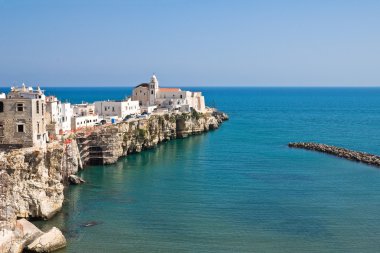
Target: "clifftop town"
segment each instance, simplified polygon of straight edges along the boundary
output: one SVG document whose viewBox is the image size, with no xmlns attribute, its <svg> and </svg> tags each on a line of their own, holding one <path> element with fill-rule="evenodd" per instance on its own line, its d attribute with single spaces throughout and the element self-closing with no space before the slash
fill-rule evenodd
<svg viewBox="0 0 380 253">
<path fill-rule="evenodd" d="M 56 97 L 46 97 L 40 88 L 34 89 L 23 86 L 19 88 L 12 88 L 10 93 L 0 97 L 0 193 L 1 197 L 0 208 L 0 252 L 20 252 L 25 248 L 31 251 L 40 252 L 51 251 L 64 247 L 66 242 L 61 232 L 56 228 L 44 233 L 25 220 L 17 220 L 21 218 L 33 218 L 48 219 L 61 210 L 64 198 L 64 189 L 70 178 L 87 164 L 113 164 L 121 157 L 153 148 L 159 144 L 167 141 L 217 129 L 223 121 L 228 119 L 227 115 L 212 108 L 205 107 L 203 95 L 178 89 L 160 90 L 155 75 L 151 81 L 151 88 L 139 85 L 132 92 L 143 95 L 140 101 L 133 97 L 121 101 L 101 101 L 90 104 L 86 103 L 75 105 L 60 102 Z M 146 88 L 145 97 L 142 87 Z"/>
</svg>

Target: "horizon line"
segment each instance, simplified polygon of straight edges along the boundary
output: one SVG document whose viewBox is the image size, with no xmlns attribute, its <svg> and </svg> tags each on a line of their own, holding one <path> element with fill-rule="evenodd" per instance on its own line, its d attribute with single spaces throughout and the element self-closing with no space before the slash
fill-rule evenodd
<svg viewBox="0 0 380 253">
<path fill-rule="evenodd" d="M 206 86 L 182 86 L 184 85 L 178 86 L 164 85 L 161 87 L 167 87 L 190 88 L 380 88 L 380 85 L 223 85 L 213 86 L 215 85 L 210 86 L 204 85 Z M 59 85 L 55 86 L 49 85 L 26 85 L 29 87 L 35 87 L 39 86 L 42 88 L 123 88 L 121 87 L 129 88 L 133 88 L 137 86 L 123 85 L 79 85 Z M 18 86 L 14 85 L 8 86 L 0 85 L 0 88 L 20 87 L 21 85 Z"/>
</svg>

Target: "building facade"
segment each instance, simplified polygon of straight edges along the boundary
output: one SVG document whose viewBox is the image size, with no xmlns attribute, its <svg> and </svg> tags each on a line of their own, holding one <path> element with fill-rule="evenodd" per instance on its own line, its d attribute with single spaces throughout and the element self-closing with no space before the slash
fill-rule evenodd
<svg viewBox="0 0 380 253">
<path fill-rule="evenodd" d="M 132 101 L 130 97 L 126 100 L 118 101 L 100 101 L 94 102 L 95 108 L 95 113 L 104 118 L 107 118 L 116 117 L 122 120 L 123 119 L 127 116 L 132 114 L 136 114 L 140 113 L 140 110 L 139 101 Z"/>
<path fill-rule="evenodd" d="M 46 111 L 47 123 L 47 127 L 49 134 L 49 136 L 62 134 L 71 130 L 71 119 L 73 114 L 72 109 L 70 103 L 63 103 L 54 96 L 46 97 L 46 105 L 47 103 Z"/>
<path fill-rule="evenodd" d="M 82 128 L 93 127 L 100 124 L 100 119 L 98 115 L 86 115 L 84 116 L 76 116 L 72 117 L 71 122 L 71 129 L 74 131 Z"/>
<path fill-rule="evenodd" d="M 46 105 L 45 96 L 40 88 L 34 90 L 32 87 L 26 88 L 24 84 L 21 88 L 16 88 L 12 87 L 10 92 L 6 96 L 5 98 L 0 98 L 0 147 L 4 148 L 15 147 L 19 148 L 24 147 L 45 147 L 48 140 L 48 134 L 46 128 L 46 119 L 45 121 Z"/>
<path fill-rule="evenodd" d="M 87 103 L 84 103 L 80 104 L 76 104 L 72 105 L 72 108 L 73 116 L 80 116 L 95 115 L 95 106 L 96 105 Z"/>
</svg>

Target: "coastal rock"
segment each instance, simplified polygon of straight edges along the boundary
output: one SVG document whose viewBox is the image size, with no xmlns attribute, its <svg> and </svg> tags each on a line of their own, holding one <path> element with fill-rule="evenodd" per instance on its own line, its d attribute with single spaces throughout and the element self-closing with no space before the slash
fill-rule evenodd
<svg viewBox="0 0 380 253">
<path fill-rule="evenodd" d="M 1 231 L 0 242 L 0 252 L 18 252 L 14 250 L 15 245 L 14 245 L 17 238 L 17 237 L 14 231 L 6 229 L 4 229 Z"/>
<path fill-rule="evenodd" d="M 80 184 L 85 183 L 85 179 L 84 181 L 81 177 L 74 175 L 69 175 L 68 179 L 70 183 L 71 184 L 76 185 Z"/>
<path fill-rule="evenodd" d="M 16 224 L 16 218 L 26 218 L 30 217 L 48 219 L 61 209 L 63 201 L 63 195 L 64 183 L 70 171 L 78 171 L 78 157 L 71 159 L 76 161 L 76 163 L 69 163 L 65 158 L 71 155 L 65 152 L 65 147 L 59 143 L 50 143 L 46 149 L 30 148 L 16 149 L 5 152 L 0 152 L 0 182 L 2 198 L 0 205 L 0 228 L 6 228 L 13 230 Z M 70 144 L 75 146 L 72 147 L 77 149 L 76 144 Z"/>
<path fill-rule="evenodd" d="M 30 244 L 27 247 L 28 250 L 34 252 L 51 252 L 65 247 L 66 245 L 66 240 L 62 233 L 58 228 L 54 227 L 46 233 L 42 235 L 37 238 Z"/>
<path fill-rule="evenodd" d="M 42 235 L 44 233 L 33 224 L 25 219 L 22 219 L 17 221 L 17 225 L 16 226 L 19 232 L 19 237 L 21 237 L 23 242 L 23 244 L 27 245 L 33 241 L 38 237 Z"/>
</svg>

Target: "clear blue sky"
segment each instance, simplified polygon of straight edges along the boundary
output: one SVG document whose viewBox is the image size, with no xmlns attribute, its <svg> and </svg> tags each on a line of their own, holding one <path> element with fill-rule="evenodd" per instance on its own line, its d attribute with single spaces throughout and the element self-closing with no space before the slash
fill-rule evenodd
<svg viewBox="0 0 380 253">
<path fill-rule="evenodd" d="M 25 82 L 30 85 L 56 86 L 73 85 L 87 86 L 124 85 L 132 86 L 148 80 L 154 71 L 163 85 L 190 86 L 302 86 L 380 86 L 380 0 L 260 0 L 49 0 L 0 0 L 0 87 Z"/>
</svg>

